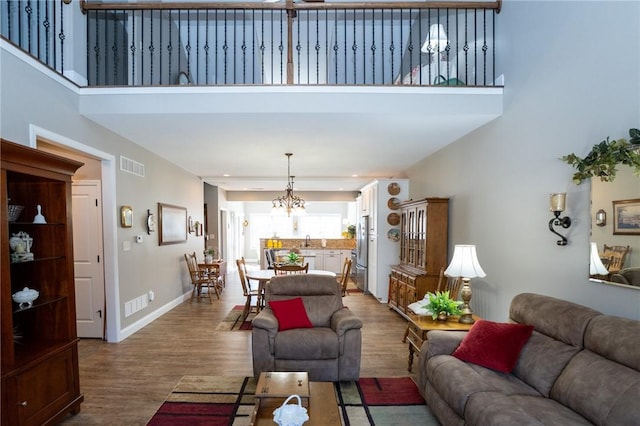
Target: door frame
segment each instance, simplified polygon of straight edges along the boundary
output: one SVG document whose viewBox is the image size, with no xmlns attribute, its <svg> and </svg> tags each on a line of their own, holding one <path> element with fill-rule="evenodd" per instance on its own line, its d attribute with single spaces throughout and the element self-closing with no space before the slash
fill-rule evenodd
<svg viewBox="0 0 640 426">
<path fill-rule="evenodd" d="M 108 342 L 120 342 L 125 337 L 121 331 L 119 292 L 117 238 L 117 230 L 116 215 L 111 213 L 117 211 L 116 198 L 116 156 L 69 138 L 31 124 L 29 124 L 29 145 L 33 148 L 37 148 L 39 139 L 43 139 L 50 143 L 101 160 L 102 204 L 102 215 L 105 292 L 106 314 L 106 326 L 105 337 Z"/>
</svg>

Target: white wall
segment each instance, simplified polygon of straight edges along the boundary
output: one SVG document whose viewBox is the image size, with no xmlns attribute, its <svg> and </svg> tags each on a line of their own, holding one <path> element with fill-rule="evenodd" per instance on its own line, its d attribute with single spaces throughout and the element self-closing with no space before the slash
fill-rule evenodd
<svg viewBox="0 0 640 426">
<path fill-rule="evenodd" d="M 117 322 L 116 329 L 108 329 L 108 335 L 117 340 L 133 332 L 168 306 L 181 300 L 191 287 L 183 256 L 185 252 L 202 251 L 203 237 L 189 236 L 186 244 L 159 246 L 157 233 L 146 235 L 145 221 L 147 209 L 157 212 L 157 202 L 186 206 L 190 215 L 203 218 L 203 184 L 199 179 L 150 152 L 80 116 L 78 112 L 78 92 L 73 86 L 45 71 L 37 64 L 23 62 L 24 55 L 15 56 L 5 43 L 0 51 L 0 84 L 2 88 L 0 95 L 0 134 L 2 138 L 29 146 L 34 127 L 65 140 L 75 142 L 112 155 L 115 160 L 115 207 L 110 220 L 116 224 L 120 205 L 131 205 L 134 212 L 134 226 L 130 228 L 115 227 L 105 230 L 105 239 L 115 239 L 117 259 L 105 259 L 105 264 L 115 265 L 116 274 L 105 284 L 116 288 L 106 293 L 118 294 L 118 311 L 114 316 L 113 303 L 107 307 L 107 321 Z M 124 302 L 145 294 L 150 290 L 155 292 L 155 300 L 148 307 L 128 317 L 124 317 Z M 119 171 L 119 158 L 120 154 L 145 164 L 147 175 L 143 178 Z M 130 251 L 122 251 L 122 244 L 125 240 L 132 242 Z M 136 235 L 143 235 L 143 243 L 137 245 L 134 241 Z M 55 137 L 49 137 L 53 143 L 57 142 Z"/>
<path fill-rule="evenodd" d="M 606 313 L 640 319 L 640 291 L 588 282 L 590 215 L 590 188 L 588 182 L 576 187 L 571 180 L 573 170 L 558 158 L 573 151 L 581 156 L 607 136 L 625 136 L 629 128 L 640 126 L 640 1 L 527 2 L 506 0 L 498 19 L 499 55 L 505 75 L 504 108 L 503 116 L 415 165 L 408 172 L 412 197 L 451 196 L 449 256 L 455 244 L 475 244 L 486 278 L 472 280 L 474 310 L 483 317 L 495 320 L 506 320 L 510 301 L 519 292 L 533 292 L 550 295 L 588 305 Z M 568 214 L 574 223 L 566 232 L 570 243 L 564 247 L 556 245 L 557 237 L 549 232 L 547 225 L 552 216 L 548 209 L 550 192 L 568 192 Z"/>
</svg>

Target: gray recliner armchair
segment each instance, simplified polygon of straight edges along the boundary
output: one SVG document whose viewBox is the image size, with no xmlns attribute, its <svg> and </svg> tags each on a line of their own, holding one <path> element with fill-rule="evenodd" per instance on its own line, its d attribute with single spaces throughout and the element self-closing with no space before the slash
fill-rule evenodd
<svg viewBox="0 0 640 426">
<path fill-rule="evenodd" d="M 265 288 L 265 307 L 252 321 L 252 343 L 253 371 L 256 378 L 261 372 L 274 371 L 307 371 L 311 381 L 350 381 L 359 379 L 361 355 L 361 333 L 362 321 L 351 311 L 342 305 L 341 285 L 332 277 L 309 274 L 279 276 L 272 278 Z M 297 328 L 279 331 L 278 320 L 269 306 L 269 301 L 279 301 L 292 299 L 301 297 L 312 328 Z"/>
<path fill-rule="evenodd" d="M 640 286 L 640 267 L 631 267 L 622 270 L 618 273 L 610 275 L 610 281 L 623 284 L 635 286 Z"/>
</svg>

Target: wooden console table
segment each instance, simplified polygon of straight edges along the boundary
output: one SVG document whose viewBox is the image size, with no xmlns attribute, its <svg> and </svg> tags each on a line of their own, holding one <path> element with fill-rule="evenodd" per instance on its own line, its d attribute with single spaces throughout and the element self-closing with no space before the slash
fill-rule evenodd
<svg viewBox="0 0 640 426">
<path fill-rule="evenodd" d="M 451 317 L 448 321 L 444 322 L 433 320 L 429 314 L 425 316 L 408 313 L 407 316 L 409 320 L 403 341 L 408 340 L 409 357 L 408 358 L 408 371 L 411 372 L 413 363 L 414 353 L 419 356 L 421 347 L 425 340 L 427 340 L 427 333 L 432 330 L 459 331 L 466 331 L 470 329 L 473 324 L 465 324 L 458 322 L 458 317 Z M 473 315 L 473 319 L 477 321 L 480 317 Z"/>
</svg>

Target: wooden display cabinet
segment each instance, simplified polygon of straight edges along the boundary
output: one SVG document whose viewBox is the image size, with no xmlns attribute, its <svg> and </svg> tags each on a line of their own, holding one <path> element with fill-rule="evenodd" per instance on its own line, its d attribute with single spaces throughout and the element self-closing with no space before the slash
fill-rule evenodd
<svg viewBox="0 0 640 426">
<path fill-rule="evenodd" d="M 419 200 L 412 200 L 401 203 L 400 264 L 391 266 L 389 281 L 389 288 L 388 305 L 406 317 L 408 305 L 423 298 L 427 292 L 434 292 L 437 288 L 440 269 L 447 264 L 448 240 L 448 198 L 427 198 Z"/>
<path fill-rule="evenodd" d="M 82 163 L 2 140 L 1 145 L 1 213 L 0 238 L 2 242 L 2 279 L 0 289 L 0 309 L 2 334 L 1 375 L 2 402 L 0 419 L 2 425 L 36 425 L 55 424 L 69 413 L 78 413 L 83 399 L 79 386 L 72 238 L 71 177 Z M 18 232 L 25 232 L 33 239 L 32 248 L 33 260 L 14 262 L 8 240 Z M 12 295 L 26 287 L 37 290 L 40 294 L 31 306 L 21 307 L 13 301 Z M 25 206 L 18 219 L 9 223 L 8 204 Z M 33 223 L 39 204 L 47 223 Z"/>
</svg>

